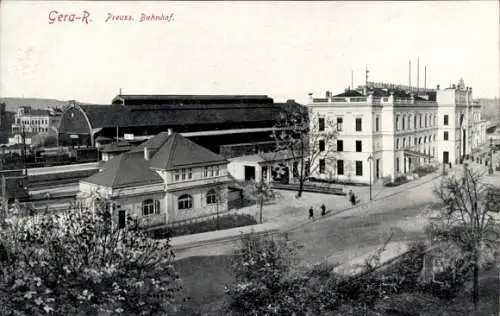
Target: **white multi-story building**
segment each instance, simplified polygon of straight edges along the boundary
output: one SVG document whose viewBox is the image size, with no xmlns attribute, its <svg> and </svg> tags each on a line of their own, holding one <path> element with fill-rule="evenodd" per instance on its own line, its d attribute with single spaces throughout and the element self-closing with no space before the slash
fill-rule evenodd
<svg viewBox="0 0 500 316">
<path fill-rule="evenodd" d="M 315 98 L 310 94 L 309 108 L 313 117 L 319 117 L 310 124 L 325 125 L 325 120 L 333 122 L 333 126 L 325 126 L 324 128 L 336 128 L 338 132 L 335 161 L 328 164 L 320 159 L 316 162 L 321 166 L 316 177 L 340 181 L 366 183 L 370 181 L 370 168 L 372 181 L 387 177 L 393 178 L 410 172 L 420 165 L 431 163 L 450 163 L 455 164 L 486 142 L 485 125 L 480 116 L 480 106 L 472 100 L 472 88 L 465 86 L 462 79 L 458 84 L 445 89 L 419 89 L 412 87 L 390 84 L 370 83 L 355 90 L 347 90 L 343 93 L 333 96 L 328 91 L 325 98 Z"/>
<path fill-rule="evenodd" d="M 16 112 L 14 122 L 11 127 L 13 136 L 9 140 L 9 144 L 19 144 L 23 143 L 23 137 L 25 138 L 24 141 L 28 145 L 32 143 L 32 138 L 37 135 L 43 138 L 52 135 L 57 137 L 62 110 L 56 108 L 38 109 L 34 109 L 28 106 L 20 106 Z"/>
</svg>

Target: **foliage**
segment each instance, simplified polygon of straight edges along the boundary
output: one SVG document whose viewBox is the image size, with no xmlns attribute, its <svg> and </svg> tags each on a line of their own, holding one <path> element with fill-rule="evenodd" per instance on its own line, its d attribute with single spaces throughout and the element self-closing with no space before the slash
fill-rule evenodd
<svg viewBox="0 0 500 316">
<path fill-rule="evenodd" d="M 265 203 L 270 201 L 276 198 L 276 194 L 270 186 L 264 182 L 248 181 L 240 183 L 243 189 L 244 198 L 258 203 L 260 212 L 260 223 L 264 222 L 262 218 L 263 207 Z"/>
<path fill-rule="evenodd" d="M 495 249 L 499 233 L 490 212 L 498 208 L 498 201 L 494 200 L 489 193 L 492 187 L 482 182 L 482 174 L 465 167 L 463 173 L 460 177 L 453 176 L 444 179 L 439 187 L 435 189 L 435 193 L 445 206 L 437 220 L 428 227 L 427 231 L 434 243 L 450 243 L 458 246 L 462 251 L 455 254 L 454 258 L 459 264 L 460 270 L 467 271 L 468 266 L 473 269 L 473 292 L 472 297 L 475 307 L 479 301 L 479 270 L 486 254 L 492 254 Z"/>
<path fill-rule="evenodd" d="M 299 187 L 297 197 L 301 197 L 303 190 L 303 184 L 311 174 L 319 173 L 319 159 L 325 159 L 325 165 L 332 165 L 335 159 L 336 144 L 334 143 L 338 134 L 336 124 L 325 116 L 324 121 L 324 130 L 320 130 L 318 122 L 320 116 L 309 113 L 308 109 L 304 107 L 297 108 L 290 106 L 288 110 L 281 112 L 274 127 L 272 136 L 276 143 L 276 148 L 277 152 L 283 152 L 291 156 L 293 162 L 297 163 L 297 169 L 294 175 L 299 182 Z M 279 168 L 277 173 L 284 173 Z M 324 148 L 320 149 L 320 142 Z"/>
<path fill-rule="evenodd" d="M 195 222 L 187 224 L 181 226 L 173 227 L 165 229 L 160 229 L 152 231 L 152 236 L 155 238 L 162 238 L 179 236 L 183 235 L 194 234 L 213 231 L 217 230 L 217 223 L 216 219 L 212 219 L 200 222 Z M 253 216 L 246 214 L 231 214 L 227 215 L 220 216 L 219 221 L 219 229 L 227 229 L 251 225 L 257 224 L 257 222 Z"/>
<path fill-rule="evenodd" d="M 409 182 L 409 181 L 405 175 L 401 175 L 397 177 L 396 177 L 393 182 L 389 182 L 384 185 L 388 187 L 393 187 L 401 185 L 405 183 Z"/>
<path fill-rule="evenodd" d="M 34 217 L 19 217 L 11 218 L 8 225 L 0 233 L 0 314 L 5 315 L 112 315 L 116 314 L 137 315 L 163 315 L 173 309 L 173 295 L 180 287 L 180 281 L 171 263 L 173 256 L 168 241 L 154 241 L 132 226 L 131 220 L 126 228 L 120 229 L 113 223 L 109 212 L 99 202 L 94 213 L 88 209 L 74 207 L 66 212 Z"/>
<path fill-rule="evenodd" d="M 438 170 L 438 168 L 434 166 L 430 165 L 426 165 L 424 166 L 418 166 L 413 172 L 413 173 L 417 173 L 419 177 L 422 177 L 426 175 L 434 172 Z"/>
</svg>

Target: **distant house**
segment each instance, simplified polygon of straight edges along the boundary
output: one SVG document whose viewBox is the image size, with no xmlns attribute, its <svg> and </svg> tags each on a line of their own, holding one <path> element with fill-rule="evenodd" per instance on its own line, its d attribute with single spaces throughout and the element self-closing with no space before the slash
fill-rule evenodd
<svg viewBox="0 0 500 316">
<path fill-rule="evenodd" d="M 43 143 L 47 137 L 52 136 L 55 142 L 57 141 L 58 130 L 62 112 L 62 110 L 57 108 L 36 109 L 29 106 L 22 106 L 17 109 L 14 122 L 11 127 L 13 137 L 9 138 L 9 144 L 13 145 L 25 143 L 29 145 L 37 145 Z"/>
<path fill-rule="evenodd" d="M 291 153 L 284 151 L 277 151 L 279 152 L 260 153 L 231 158 L 228 167 L 230 173 L 236 180 L 244 181 L 255 180 L 253 181 L 268 183 L 274 181 L 290 183 L 294 181 L 299 172 L 300 158 L 296 157 L 295 161 Z M 276 171 L 281 169 L 281 174 Z"/>
<path fill-rule="evenodd" d="M 80 191 L 79 198 L 91 206 L 95 198 L 110 200 L 113 215 L 120 225 L 124 225 L 126 216 L 130 216 L 137 219 L 140 227 L 149 227 L 227 211 L 227 195 L 229 179 L 227 168 L 228 161 L 222 157 L 176 133 L 170 131 L 161 133 L 138 146 L 106 162 L 100 172 L 80 181 Z"/>
</svg>

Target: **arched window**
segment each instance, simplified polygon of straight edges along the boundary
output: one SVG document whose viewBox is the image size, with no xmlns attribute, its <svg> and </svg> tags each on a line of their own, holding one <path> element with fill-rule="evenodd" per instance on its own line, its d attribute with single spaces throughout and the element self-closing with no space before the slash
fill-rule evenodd
<svg viewBox="0 0 500 316">
<path fill-rule="evenodd" d="M 427 136 L 424 136 L 424 144 L 427 143 Z"/>
<path fill-rule="evenodd" d="M 396 131 L 399 131 L 399 115 L 397 115 L 396 118 Z"/>
<path fill-rule="evenodd" d="M 402 129 L 404 132 L 406 125 L 405 127 L 406 123 L 406 117 L 407 116 L 403 115 L 402 120 Z"/>
<path fill-rule="evenodd" d="M 193 206 L 193 201 L 192 196 L 186 194 L 181 196 L 178 199 L 178 208 L 179 210 L 186 209 L 191 209 Z"/>
<path fill-rule="evenodd" d="M 418 141 L 416 137 L 414 139 L 414 145 L 417 145 L 417 141 Z"/>
<path fill-rule="evenodd" d="M 396 139 L 396 149 L 399 149 L 399 139 Z"/>
<path fill-rule="evenodd" d="M 407 123 L 407 127 L 410 131 L 411 127 L 411 115 L 410 116 L 409 114 Z"/>
<path fill-rule="evenodd" d="M 159 200 L 147 199 L 142 202 L 142 210 L 143 216 L 147 216 L 160 213 L 160 202 Z"/>
<path fill-rule="evenodd" d="M 420 136 L 419 141 L 419 142 L 417 143 L 422 144 L 422 136 L 421 138 Z"/>
<path fill-rule="evenodd" d="M 403 138 L 403 142 L 402 145 L 403 143 L 403 148 L 407 147 L 406 146 L 406 140 L 407 139 Z"/>
<path fill-rule="evenodd" d="M 217 203 L 217 195 L 215 190 L 212 189 L 208 191 L 206 197 L 206 201 L 208 205 Z"/>
</svg>

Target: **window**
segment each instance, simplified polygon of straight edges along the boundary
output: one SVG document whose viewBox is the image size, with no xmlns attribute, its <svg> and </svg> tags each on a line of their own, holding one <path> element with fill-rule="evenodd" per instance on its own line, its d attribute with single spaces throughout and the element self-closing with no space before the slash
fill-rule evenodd
<svg viewBox="0 0 500 316">
<path fill-rule="evenodd" d="M 355 168 L 356 176 L 362 176 L 363 174 L 363 162 L 361 161 L 356 161 L 355 166 L 356 164 Z"/>
<path fill-rule="evenodd" d="M 337 150 L 338 152 L 342 152 L 343 150 L 343 140 L 337 140 Z"/>
<path fill-rule="evenodd" d="M 398 156 L 396 159 L 396 172 L 399 173 L 400 171 L 400 161 Z"/>
<path fill-rule="evenodd" d="M 190 167 L 188 170 L 188 179 L 192 179 L 192 170 Z"/>
<path fill-rule="evenodd" d="M 319 118 L 318 121 L 318 127 L 319 131 L 324 131 L 325 129 L 325 118 Z"/>
<path fill-rule="evenodd" d="M 209 173 L 210 177 L 213 177 L 214 175 L 214 168 L 212 167 L 209 168 Z"/>
<path fill-rule="evenodd" d="M 402 144 L 403 148 L 406 148 L 406 140 L 403 136 L 403 140 Z"/>
<path fill-rule="evenodd" d="M 217 203 L 217 195 L 215 190 L 212 189 L 207 192 L 206 200 L 208 205 Z"/>
<path fill-rule="evenodd" d="M 186 169 L 182 169 L 181 172 L 182 176 L 182 180 L 186 180 L 186 174 L 187 176 Z"/>
<path fill-rule="evenodd" d="M 160 202 L 159 200 L 147 199 L 142 202 L 142 208 L 143 216 L 147 216 L 155 214 L 160 214 Z"/>
<path fill-rule="evenodd" d="M 395 126 L 396 131 L 399 131 L 399 119 L 400 121 L 399 116 L 400 115 L 396 116 L 396 128 Z"/>
<path fill-rule="evenodd" d="M 434 133 L 433 138 L 434 143 L 436 140 L 436 135 Z"/>
<path fill-rule="evenodd" d="M 220 166 L 215 166 L 215 175 L 218 176 L 219 176 L 219 170 L 220 172 L 219 167 Z"/>
<path fill-rule="evenodd" d="M 204 177 L 208 177 L 208 168 L 207 165 L 204 169 Z"/>
<path fill-rule="evenodd" d="M 343 119 L 342 117 L 338 117 L 337 120 L 337 131 L 342 131 L 343 129 Z"/>
<path fill-rule="evenodd" d="M 403 116 L 402 123 L 402 130 L 404 131 L 405 130 L 406 116 Z"/>
<path fill-rule="evenodd" d="M 436 126 L 436 121 L 437 115 L 434 115 L 433 118 L 433 125 Z"/>
<path fill-rule="evenodd" d="M 416 129 L 417 127 L 417 117 L 415 114 L 414 119 L 413 128 Z"/>
<path fill-rule="evenodd" d="M 180 177 L 179 170 L 175 170 L 174 173 L 174 179 L 175 181 L 179 181 Z"/>
<path fill-rule="evenodd" d="M 411 123 L 411 117 L 409 114 L 407 123 L 407 127 L 410 131 L 411 127 L 410 125 Z"/>
<path fill-rule="evenodd" d="M 449 116 L 448 115 L 444 115 L 444 123 L 443 121 L 444 126 L 448 126 L 449 120 Z"/>
<path fill-rule="evenodd" d="M 187 195 L 183 195 L 178 198 L 178 208 L 179 210 L 186 209 L 191 209 L 193 206 L 193 200 L 191 196 L 186 194 Z"/>
<path fill-rule="evenodd" d="M 449 137 L 449 135 L 447 131 L 445 131 L 443 135 L 444 136 L 444 140 L 447 141 Z"/>
<path fill-rule="evenodd" d="M 424 127 L 427 128 L 428 124 L 428 119 L 426 114 L 425 116 Z"/>
<path fill-rule="evenodd" d="M 422 128 L 422 116 L 420 113 L 419 118 L 419 128 Z"/>
<path fill-rule="evenodd" d="M 362 152 L 362 141 L 358 140 L 357 139 L 355 144 L 356 148 L 356 152 Z"/>
<path fill-rule="evenodd" d="M 360 118 L 356 118 L 355 121 L 355 130 L 358 131 L 362 131 L 362 119 Z"/>
<path fill-rule="evenodd" d="M 325 151 L 325 141 L 323 140 L 319 140 L 319 151 L 321 152 Z"/>
<path fill-rule="evenodd" d="M 399 139 L 396 139 L 396 149 L 399 149 L 400 146 Z"/>
<path fill-rule="evenodd" d="M 337 160 L 337 175 L 344 175 L 344 161 L 342 160 Z"/>
<path fill-rule="evenodd" d="M 380 127 L 379 128 L 380 121 L 379 123 L 380 119 L 379 116 L 376 116 L 375 123 L 375 131 L 378 132 Z"/>
<path fill-rule="evenodd" d="M 325 166 L 325 161 L 324 159 L 320 159 L 319 162 L 319 172 L 320 174 L 324 174 L 325 172 L 326 164 Z"/>
</svg>

